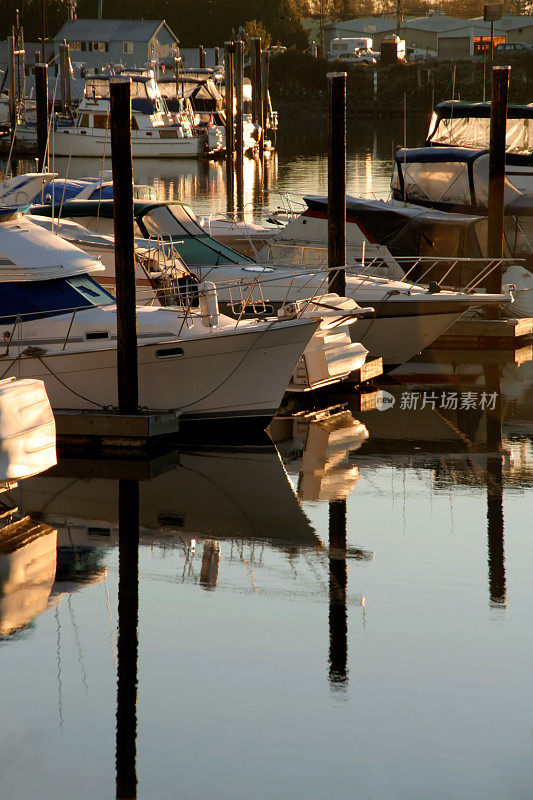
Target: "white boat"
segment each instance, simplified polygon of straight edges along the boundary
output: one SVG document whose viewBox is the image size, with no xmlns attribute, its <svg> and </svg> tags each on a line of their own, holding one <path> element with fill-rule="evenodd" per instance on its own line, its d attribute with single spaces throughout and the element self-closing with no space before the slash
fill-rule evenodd
<svg viewBox="0 0 533 800">
<path fill-rule="evenodd" d="M 205 152 L 205 136 L 195 135 L 190 112 L 185 108 L 176 115 L 169 114 L 151 72 L 147 74 L 123 73 L 131 79 L 132 114 L 131 137 L 133 158 L 159 158 L 198 157 Z M 74 125 L 61 127 L 51 133 L 49 150 L 57 156 L 90 157 L 111 156 L 111 144 L 109 126 L 110 77 L 97 76 L 87 78 L 83 97 L 77 110 Z"/>
<path fill-rule="evenodd" d="M 325 291 L 328 272 L 316 267 L 308 268 L 303 258 L 291 263 L 258 264 L 210 238 L 188 206 L 170 202 L 149 203 L 135 202 L 134 209 L 137 233 L 148 241 L 153 237 L 172 242 L 186 264 L 201 280 L 213 281 L 217 284 L 221 307 L 226 313 L 242 316 L 255 315 L 262 306 L 266 315 L 276 313 L 286 302 L 303 300 Z M 346 296 L 359 306 L 376 309 L 373 315 L 360 320 L 351 330 L 352 339 L 362 344 L 372 356 L 380 356 L 389 368 L 404 363 L 433 342 L 470 308 L 493 306 L 511 300 L 509 293 L 499 295 L 446 291 L 432 292 L 426 287 L 399 280 L 395 281 L 366 274 L 353 268 L 347 275 Z M 106 233 L 113 233 L 113 205 L 110 201 L 72 202 L 63 206 L 63 216 Z M 249 285 L 254 276 L 261 286 L 261 297 L 243 301 L 239 293 L 227 286 Z M 327 214 L 318 220 L 322 226 L 327 226 Z M 35 209 L 38 214 L 44 213 L 46 209 Z"/>
<path fill-rule="evenodd" d="M 0 264 L 0 314 L 4 327 L 5 350 L 0 360 L 3 378 L 12 375 L 43 380 L 53 409 L 110 409 L 117 406 L 117 317 L 114 299 L 90 276 L 105 269 L 98 261 L 19 214 L 11 213 L 0 222 L 0 252 L 4 255 Z M 137 308 L 137 327 L 139 386 L 139 406 L 149 410 L 174 410 L 184 420 L 257 419 L 266 423 L 277 409 L 297 363 L 320 323 L 320 318 L 244 320 L 237 324 L 219 313 L 213 284 L 200 290 L 198 311 L 175 308 Z"/>
</svg>

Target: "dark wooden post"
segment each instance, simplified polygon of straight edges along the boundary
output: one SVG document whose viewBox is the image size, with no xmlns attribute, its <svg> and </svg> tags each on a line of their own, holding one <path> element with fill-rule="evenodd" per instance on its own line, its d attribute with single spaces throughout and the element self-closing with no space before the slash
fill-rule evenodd
<svg viewBox="0 0 533 800">
<path fill-rule="evenodd" d="M 200 69 L 205 69 L 206 65 L 206 57 L 205 50 L 202 44 L 199 47 L 199 65 Z"/>
<path fill-rule="evenodd" d="M 266 129 L 268 124 L 269 110 L 269 75 L 270 53 L 267 51 L 262 51 L 261 56 L 262 87 L 262 107 L 263 123 Z"/>
<path fill-rule="evenodd" d="M 226 125 L 226 152 L 233 160 L 234 146 L 234 42 L 225 42 L 225 103 Z"/>
<path fill-rule="evenodd" d="M 175 72 L 176 94 L 178 100 L 180 96 L 179 69 L 179 64 L 180 60 L 179 47 L 176 47 L 175 65 L 176 74 Z"/>
<path fill-rule="evenodd" d="M 220 49 L 217 45 L 214 49 L 214 67 L 219 66 L 220 56 Z"/>
<path fill-rule="evenodd" d="M 244 110 L 243 99 L 243 43 L 240 39 L 235 42 L 235 58 L 234 62 L 235 84 L 236 104 L 235 135 L 237 163 L 237 172 L 242 171 L 244 147 L 243 134 L 243 115 Z"/>
<path fill-rule="evenodd" d="M 328 164 L 328 249 L 329 291 L 344 296 L 346 289 L 345 267 L 346 259 L 346 83 L 347 73 L 328 73 L 329 119 Z"/>
<path fill-rule="evenodd" d="M 16 102 L 15 79 L 15 37 L 12 35 L 7 38 L 8 63 L 7 64 L 8 92 L 8 97 L 9 119 L 12 132 L 15 132 L 16 120 Z"/>
<path fill-rule="evenodd" d="M 346 519 L 346 498 L 329 502 L 329 677 L 332 685 L 345 684 L 347 680 L 347 663 L 348 651 L 347 628 L 347 571 L 346 558 L 347 542 Z"/>
<path fill-rule="evenodd" d="M 490 134 L 489 177 L 488 222 L 487 255 L 491 258 L 501 259 L 503 254 L 504 202 L 505 174 L 506 129 L 510 66 L 492 68 L 492 88 Z M 486 291 L 496 293 L 501 293 L 502 271 L 501 265 L 488 276 L 486 283 Z"/>
<path fill-rule="evenodd" d="M 252 87 L 253 95 L 252 99 L 254 112 L 254 122 L 258 125 L 260 132 L 259 144 L 260 152 L 263 153 L 264 137 L 263 102 L 262 79 L 261 42 L 260 37 L 253 37 L 251 40 L 251 55 L 253 67 L 253 83 Z"/>
<path fill-rule="evenodd" d="M 61 97 L 63 113 L 66 113 L 71 107 L 71 79 L 69 57 L 69 45 L 65 42 L 60 45 L 60 63 L 61 85 Z"/>
<path fill-rule="evenodd" d="M 138 608 L 139 604 L 138 587 L 139 509 L 139 487 L 137 481 L 119 480 L 119 576 L 118 599 L 117 696 L 116 725 L 116 800 L 134 800 L 137 796 L 136 750 L 137 722 L 136 708 L 137 700 L 138 624 Z"/>
<path fill-rule="evenodd" d="M 38 168 L 39 172 L 45 170 L 48 135 L 48 65 L 44 63 L 35 64 L 35 82 L 36 104 L 37 130 L 37 146 Z"/>
<path fill-rule="evenodd" d="M 133 182 L 131 131 L 131 81 L 127 79 L 112 79 L 110 86 L 110 120 L 114 205 L 115 261 L 117 312 L 117 377 L 119 414 L 133 414 L 138 412 L 138 362 L 137 345 L 134 245 Z"/>
</svg>

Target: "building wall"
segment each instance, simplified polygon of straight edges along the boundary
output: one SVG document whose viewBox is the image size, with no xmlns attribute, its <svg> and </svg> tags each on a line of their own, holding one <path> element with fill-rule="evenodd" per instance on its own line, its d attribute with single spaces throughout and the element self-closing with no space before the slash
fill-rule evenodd
<svg viewBox="0 0 533 800">
<path fill-rule="evenodd" d="M 511 29 L 507 30 L 507 42 L 520 42 L 533 43 L 533 25 L 529 25 L 523 28 Z"/>
<path fill-rule="evenodd" d="M 438 47 L 438 35 L 435 31 L 422 30 L 406 26 L 401 29 L 401 38 L 405 39 L 406 45 L 408 47 L 414 46 L 414 47 L 425 50 L 427 49 L 437 51 Z"/>
<path fill-rule="evenodd" d="M 438 56 L 441 58 L 451 59 L 458 58 L 467 58 L 470 56 L 471 42 L 471 36 L 459 36 L 457 37 L 444 37 L 439 39 L 438 44 Z"/>
</svg>

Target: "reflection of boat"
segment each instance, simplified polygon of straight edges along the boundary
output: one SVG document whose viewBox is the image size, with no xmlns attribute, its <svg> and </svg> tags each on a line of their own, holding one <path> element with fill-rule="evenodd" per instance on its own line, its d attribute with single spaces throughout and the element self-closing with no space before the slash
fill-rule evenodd
<svg viewBox="0 0 533 800">
<path fill-rule="evenodd" d="M 141 541 L 176 546 L 191 538 L 220 539 L 226 538 L 266 540 L 279 546 L 291 544 L 316 545 L 318 540 L 301 507 L 289 481 L 275 447 L 268 444 L 257 448 L 235 449 L 210 449 L 176 454 L 175 467 L 139 484 Z M 118 498 L 119 481 L 111 465 L 90 461 L 59 461 L 58 467 L 41 477 L 26 482 L 23 501 L 25 511 L 58 526 L 60 544 L 75 546 L 108 546 L 117 542 Z"/>
</svg>

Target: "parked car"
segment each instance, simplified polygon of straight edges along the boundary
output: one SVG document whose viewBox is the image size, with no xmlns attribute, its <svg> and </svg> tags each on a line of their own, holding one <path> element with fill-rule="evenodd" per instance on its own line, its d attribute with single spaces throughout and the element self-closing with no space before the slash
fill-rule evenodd
<svg viewBox="0 0 533 800">
<path fill-rule="evenodd" d="M 495 54 L 503 54 L 507 55 L 512 54 L 516 54 L 516 55 L 529 52 L 533 53 L 533 44 L 521 42 L 504 42 L 506 43 L 501 43 L 495 46 L 494 50 Z"/>
</svg>

